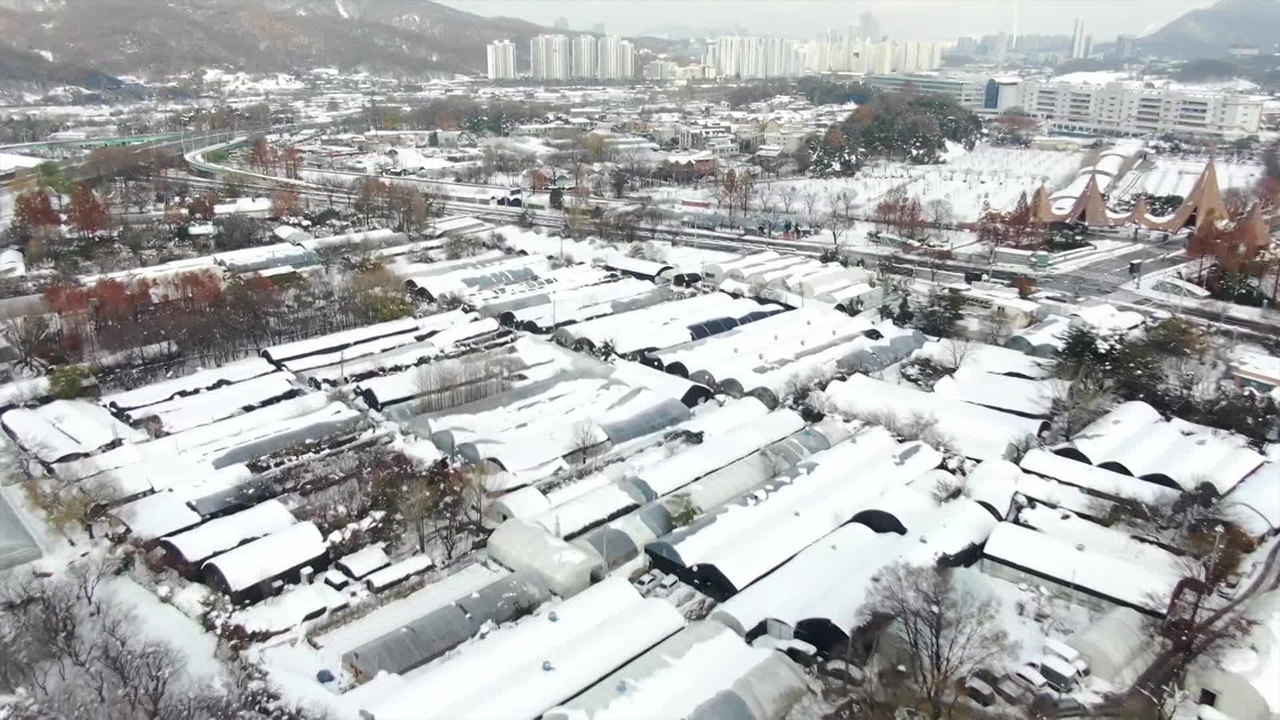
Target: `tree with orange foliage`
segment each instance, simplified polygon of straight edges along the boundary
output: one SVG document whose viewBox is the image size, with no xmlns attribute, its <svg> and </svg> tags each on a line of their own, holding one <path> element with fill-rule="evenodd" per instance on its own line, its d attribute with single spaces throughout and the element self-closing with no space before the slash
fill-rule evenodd
<svg viewBox="0 0 1280 720">
<path fill-rule="evenodd" d="M 215 212 L 214 207 L 219 200 L 216 196 L 205 194 L 192 199 L 188 205 L 189 218 L 198 219 L 211 220 L 214 216 Z"/>
<path fill-rule="evenodd" d="M 248 158 L 248 163 L 250 168 L 255 171 L 262 174 L 271 174 L 275 164 L 274 151 L 265 138 L 259 137 L 253 143 Z"/>
<path fill-rule="evenodd" d="M 292 179 L 300 179 L 302 163 L 303 159 L 301 151 L 295 146 L 290 145 L 281 155 L 281 163 L 284 169 L 285 177 Z"/>
<path fill-rule="evenodd" d="M 282 218 L 287 216 L 296 215 L 299 209 L 299 194 L 290 190 L 283 190 L 276 193 L 272 198 L 271 211 L 271 217 L 276 218 Z"/>
<path fill-rule="evenodd" d="M 363 215 L 367 225 L 375 214 L 379 214 L 385 209 L 388 190 L 388 184 L 375 178 L 368 178 L 363 181 L 356 181 L 357 186 L 357 195 L 352 204 L 355 211 Z"/>
<path fill-rule="evenodd" d="M 22 193 L 16 198 L 14 207 L 13 226 L 29 231 L 33 231 L 38 228 L 56 227 L 61 224 L 61 220 L 53 208 L 49 194 L 42 187 Z"/>
<path fill-rule="evenodd" d="M 81 183 L 75 187 L 67 214 L 69 224 L 84 238 L 107 230 L 110 225 L 110 218 L 108 210 L 104 203 L 87 183 Z"/>
<path fill-rule="evenodd" d="M 530 170 L 530 181 L 531 189 L 535 191 L 543 191 L 547 189 L 549 185 L 549 180 L 546 173 L 537 169 Z"/>
</svg>

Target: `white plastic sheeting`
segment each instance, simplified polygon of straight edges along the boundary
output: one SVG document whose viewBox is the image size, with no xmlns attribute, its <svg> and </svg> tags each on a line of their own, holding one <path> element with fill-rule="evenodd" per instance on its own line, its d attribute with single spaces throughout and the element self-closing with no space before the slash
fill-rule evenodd
<svg viewBox="0 0 1280 720">
<path fill-rule="evenodd" d="M 510 315 L 516 327 L 539 332 L 551 331 L 556 327 L 663 303 L 671 297 L 669 289 L 630 278 L 611 283 L 572 290 L 557 296 L 553 303 L 522 309 Z"/>
<path fill-rule="evenodd" d="M 261 351 L 261 356 L 273 362 L 282 363 L 292 359 L 337 351 L 363 342 L 367 342 L 390 336 L 412 333 L 418 330 L 418 323 L 412 318 L 403 318 L 397 320 L 365 326 L 318 337 L 274 346 Z"/>
<path fill-rule="evenodd" d="M 587 342 L 596 347 L 607 341 L 611 342 L 616 352 L 626 354 L 645 349 L 660 349 L 692 340 L 690 325 L 717 317 L 739 317 L 766 307 L 752 300 L 740 300 L 723 293 L 712 293 L 658 304 L 628 312 L 615 314 L 564 327 L 557 331 L 556 339 L 565 344 Z"/>
<path fill-rule="evenodd" d="M 33 409 L 17 408 L 4 413 L 0 420 L 23 448 L 45 462 L 54 462 L 93 453 L 107 445 L 121 441 L 134 442 L 147 438 L 146 433 L 119 422 L 105 408 L 80 400 L 57 400 Z"/>
<path fill-rule="evenodd" d="M 1005 343 L 1006 347 L 1032 356 L 1048 358 L 1053 356 L 1063 347 L 1066 335 L 1071 326 L 1068 318 L 1058 315 L 1049 315 L 1039 322 L 1017 333 Z"/>
<path fill-rule="evenodd" d="M 490 557 L 515 572 L 529 572 L 539 577 L 553 593 L 563 598 L 571 597 L 587 589 L 592 581 L 592 574 L 602 567 L 600 558 L 549 533 L 543 528 L 518 519 L 506 520 L 490 537 L 487 546 Z"/>
<path fill-rule="evenodd" d="M 763 251 L 719 262 L 707 263 L 704 268 L 704 275 L 707 280 L 712 281 L 724 280 L 730 271 L 742 268 L 757 266 L 781 257 L 778 253 L 771 251 Z"/>
<path fill-rule="evenodd" d="M 256 436 L 263 428 L 280 421 L 303 416 L 322 410 L 330 403 L 324 393 L 313 393 L 278 403 L 253 411 L 161 438 L 135 444 L 129 444 L 83 460 L 60 464 L 54 471 L 64 480 L 78 480 L 103 472 L 120 469 L 146 461 L 161 463 L 179 461 L 189 464 L 201 462 L 215 448 L 222 447 L 246 436 Z M 179 476 L 167 481 L 166 486 L 186 483 L 191 480 Z"/>
<path fill-rule="evenodd" d="M 1226 433 L 1197 429 L 1193 426 L 1164 421 L 1155 410 L 1145 403 L 1133 401 L 1118 406 L 1073 437 L 1071 447 L 1094 465 L 1108 465 L 1138 477 L 1168 478 L 1183 490 L 1191 491 L 1206 481 L 1220 494 L 1225 494 L 1264 462 L 1263 456 L 1244 446 L 1244 438 Z"/>
<path fill-rule="evenodd" d="M 765 446 L 797 431 L 806 424 L 799 415 L 789 410 L 779 410 L 751 423 L 739 426 L 731 435 L 712 438 L 640 473 L 637 479 L 653 497 L 661 497 Z"/>
<path fill-rule="evenodd" d="M 816 466 L 810 473 L 767 493 L 757 493 L 742 504 L 731 504 L 709 523 L 684 536 L 668 541 L 683 566 L 711 565 L 739 591 L 792 556 L 874 504 L 877 497 L 889 487 L 903 484 L 937 466 L 943 456 L 919 442 L 900 446 L 884 443 L 882 433 L 874 432 L 864 439 L 856 437 L 812 458 Z"/>
<path fill-rule="evenodd" d="M 130 421 L 136 422 L 154 417 L 166 434 L 173 434 L 232 416 L 246 408 L 261 406 L 297 390 L 287 373 L 273 373 L 241 382 L 190 395 L 180 397 L 127 412 Z"/>
<path fill-rule="evenodd" d="M 453 654 L 385 684 L 392 691 L 363 709 L 376 720 L 427 720 L 431 718 L 501 720 L 528 720 L 573 697 L 608 673 L 684 627 L 684 618 L 671 604 L 659 599 L 643 599 L 624 579 L 609 579 L 568 600 L 543 606 L 532 615 L 459 647 Z"/>
<path fill-rule="evenodd" d="M 0 491 L 0 572 L 36 559 L 42 556 L 41 548 L 24 524 L 17 511 L 11 507 L 7 498 Z"/>
<path fill-rule="evenodd" d="M 710 617 L 745 635 L 767 619 L 781 621 L 794 630 L 804 620 L 826 620 L 844 633 L 859 624 L 866 597 L 874 586 L 874 577 L 882 568 L 899 561 L 917 565 L 933 565 L 941 556 L 954 555 L 985 541 L 997 522 L 973 501 L 961 498 L 938 506 L 926 493 L 901 487 L 898 491 L 922 498 L 923 509 L 902 518 L 907 531 L 904 536 L 891 532 L 877 533 L 861 523 L 848 523 L 805 549 L 785 564 L 727 601 L 713 612 Z M 879 500 L 871 505 L 878 510 L 887 505 Z"/>
<path fill-rule="evenodd" d="M 1025 573 L 1067 586 L 1073 586 L 1110 602 L 1131 607 L 1150 614 L 1163 615 L 1164 606 L 1180 576 L 1169 572 L 1168 568 L 1151 567 L 1118 557 L 1104 548 L 1095 549 L 1004 521 L 993 530 L 984 548 L 984 570 L 990 571 L 987 564 L 995 562 Z"/>
<path fill-rule="evenodd" d="M 1135 668 L 1136 662 L 1144 655 L 1154 650 L 1147 629 L 1147 619 L 1135 610 L 1127 607 L 1118 607 L 1109 611 L 1086 628 L 1075 633 L 1065 641 L 1067 645 L 1077 651 L 1089 667 L 1091 675 L 1111 683 L 1122 686 L 1131 684 L 1145 667 Z"/>
<path fill-rule="evenodd" d="M 784 653 L 748 646 L 735 634 L 716 622 L 698 622 L 668 639 L 600 681 L 572 700 L 543 714 L 544 720 L 649 720 L 653 718 L 697 718 L 699 709 L 721 693 L 733 693 L 749 708 L 750 716 L 741 720 L 780 720 L 807 691 L 804 674 Z"/>
<path fill-rule="evenodd" d="M 389 565 L 390 561 L 386 553 L 380 545 L 373 545 L 362 548 L 355 552 L 344 556 L 335 562 L 335 566 L 351 577 L 358 580 Z"/>
<path fill-rule="evenodd" d="M 346 607 L 349 601 L 346 595 L 321 581 L 307 585 L 301 585 L 290 589 L 278 596 L 233 614 L 230 621 L 244 627 L 248 632 L 275 634 L 289 630 L 306 620 L 317 617 L 328 611 L 336 610 Z"/>
<path fill-rule="evenodd" d="M 928 359 L 937 365 L 950 368 L 1037 379 L 1048 377 L 1052 371 L 1052 363 L 1014 350 L 961 339 L 930 341 L 914 353 L 912 357 Z"/>
<path fill-rule="evenodd" d="M 347 379 L 417 366 L 430 359 L 457 352 L 464 343 L 498 332 L 500 328 L 497 321 L 490 317 L 473 322 L 463 322 L 441 330 L 429 339 L 404 345 L 390 350 L 362 358 L 346 359 L 307 371 L 302 376 L 314 384 L 343 382 Z M 385 389 L 391 397 L 403 392 L 414 392 L 412 384 L 416 384 L 416 376 L 410 382 L 404 379 L 411 377 L 402 373 L 403 378 Z"/>
<path fill-rule="evenodd" d="M 856 336 L 871 328 L 872 324 L 824 306 L 803 308 L 769 317 L 722 333 L 664 350 L 654 355 L 669 372 L 674 367 L 683 367 L 691 379 L 702 381 L 695 373 L 708 374 L 713 382 L 723 378 L 725 372 L 745 362 L 767 363 L 793 357 L 805 349 Z"/>
<path fill-rule="evenodd" d="M 935 394 L 994 409 L 1031 417 L 1046 418 L 1051 414 L 1054 399 L 1065 397 L 1070 385 L 1068 381 L 1052 379 L 1032 380 L 961 368 L 950 375 L 939 379 L 932 389 Z"/>
<path fill-rule="evenodd" d="M 1083 544 L 1087 550 L 1099 552 L 1175 576 L 1181 575 L 1185 570 L 1182 560 L 1168 551 L 1153 544 L 1141 541 L 1120 530 L 1106 527 L 1082 518 L 1071 512 L 1040 506 L 1021 509 L 1017 522 L 1053 537 L 1073 543 Z"/>
<path fill-rule="evenodd" d="M 1280 529 L 1280 467 L 1275 463 L 1265 463 L 1235 487 L 1223 502 L 1223 507 L 1231 514 L 1231 518 L 1247 532 L 1256 537 L 1266 536 Z"/>
<path fill-rule="evenodd" d="M 164 541 L 165 545 L 178 553 L 180 560 L 186 563 L 197 563 L 249 541 L 288 528 L 298 522 L 292 513 L 278 500 L 270 499 L 234 514 L 212 520 L 198 527 L 168 538 Z"/>
<path fill-rule="evenodd" d="M 1040 421 L 1029 419 L 875 379 L 862 375 L 855 375 L 844 381 L 834 381 L 828 384 L 824 397 L 826 406 L 830 411 L 857 416 L 893 416 L 904 422 L 916 417 L 932 418 L 937 421 L 936 429 L 952 443 L 960 454 L 979 460 L 1005 457 L 1013 443 L 1038 435 L 1043 425 Z"/>
<path fill-rule="evenodd" d="M 129 410 L 168 400 L 178 396 L 212 388 L 221 385 L 234 383 L 273 372 L 277 369 L 264 359 L 256 357 L 230 363 L 219 367 L 207 369 L 188 375 L 152 384 L 133 390 L 105 395 L 100 399 L 103 404 L 122 410 Z"/>
<path fill-rule="evenodd" d="M 203 564 L 203 572 L 226 591 L 233 594 L 241 592 L 261 582 L 275 578 L 291 569 L 317 559 L 327 553 L 327 546 L 317 527 L 312 522 L 303 522 L 273 533 L 214 557 Z"/>
<path fill-rule="evenodd" d="M 1064 457 L 1044 448 L 1034 448 L 1024 455 L 1020 463 L 1023 470 L 1056 480 L 1065 484 L 1092 491 L 1111 498 L 1132 500 L 1148 504 L 1159 504 L 1174 499 L 1181 493 L 1177 490 L 1145 480 L 1105 469 Z"/>
<path fill-rule="evenodd" d="M 427 554 L 420 554 L 411 556 L 370 574 L 363 581 L 372 592 L 380 592 L 413 576 L 424 572 L 435 566 L 433 561 Z"/>
<path fill-rule="evenodd" d="M 172 492 L 163 491 L 139 499 L 116 508 L 110 513 L 128 528 L 130 537 L 142 541 L 152 540 L 196 526 L 201 522 L 202 517 L 187 506 L 183 497 Z"/>
</svg>

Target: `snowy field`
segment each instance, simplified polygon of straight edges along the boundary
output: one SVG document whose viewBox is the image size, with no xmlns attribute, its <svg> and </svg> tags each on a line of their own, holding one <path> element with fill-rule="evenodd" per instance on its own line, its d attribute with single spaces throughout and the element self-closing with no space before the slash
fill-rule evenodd
<svg viewBox="0 0 1280 720">
<path fill-rule="evenodd" d="M 1065 185 L 1084 158 L 1084 153 L 1076 153 L 981 146 L 970 152 L 956 155 L 946 165 L 916 166 L 900 163 L 878 162 L 869 165 L 852 178 L 782 180 L 771 184 L 775 194 L 771 201 L 780 206 L 785 192 L 795 192 L 792 213 L 808 213 L 804 197 L 808 194 L 815 195 L 814 212 L 819 215 L 830 211 L 832 197 L 842 192 L 852 192 L 855 196 L 854 213 L 868 215 L 886 193 L 900 186 L 910 195 L 924 203 L 944 199 L 952 205 L 955 221 L 966 222 L 977 220 L 985 201 L 996 210 L 1012 210 L 1023 192 L 1029 197 L 1043 184 L 1052 190 Z M 684 194 L 689 199 L 712 200 L 713 194 L 709 188 Z M 760 198 L 768 197 L 768 190 L 760 190 Z"/>
</svg>

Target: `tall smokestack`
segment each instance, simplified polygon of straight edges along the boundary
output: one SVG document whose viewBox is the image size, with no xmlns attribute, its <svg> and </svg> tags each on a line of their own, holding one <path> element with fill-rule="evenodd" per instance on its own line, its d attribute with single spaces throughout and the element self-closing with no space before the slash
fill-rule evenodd
<svg viewBox="0 0 1280 720">
<path fill-rule="evenodd" d="M 1018 25 L 1020 4 L 1021 0 L 1014 0 L 1012 39 L 1011 50 L 1016 50 L 1018 35 Z"/>
</svg>

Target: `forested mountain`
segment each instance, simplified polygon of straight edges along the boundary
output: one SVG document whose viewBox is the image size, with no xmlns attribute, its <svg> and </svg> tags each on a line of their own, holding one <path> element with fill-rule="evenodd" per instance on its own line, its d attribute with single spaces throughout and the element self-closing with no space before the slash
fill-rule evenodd
<svg viewBox="0 0 1280 720">
<path fill-rule="evenodd" d="M 0 47 L 53 54 L 55 60 L 115 74 L 134 73 L 157 75 L 208 66 L 231 67 L 252 71 L 283 71 L 333 65 L 345 70 L 366 70 L 417 77 L 457 72 L 484 72 L 486 43 L 502 37 L 516 42 L 518 62 L 527 62 L 528 39 L 548 29 L 519 19 L 482 17 L 426 0 L 0 0 Z"/>
<path fill-rule="evenodd" d="M 1220 0 L 1212 6 L 1187 12 L 1140 41 L 1142 49 L 1149 54 L 1178 58 L 1225 57 L 1233 45 L 1255 46 L 1263 53 L 1276 52 L 1280 37 L 1280 0 Z M 1157 2 L 1152 8 L 1160 7 Z"/>
</svg>

